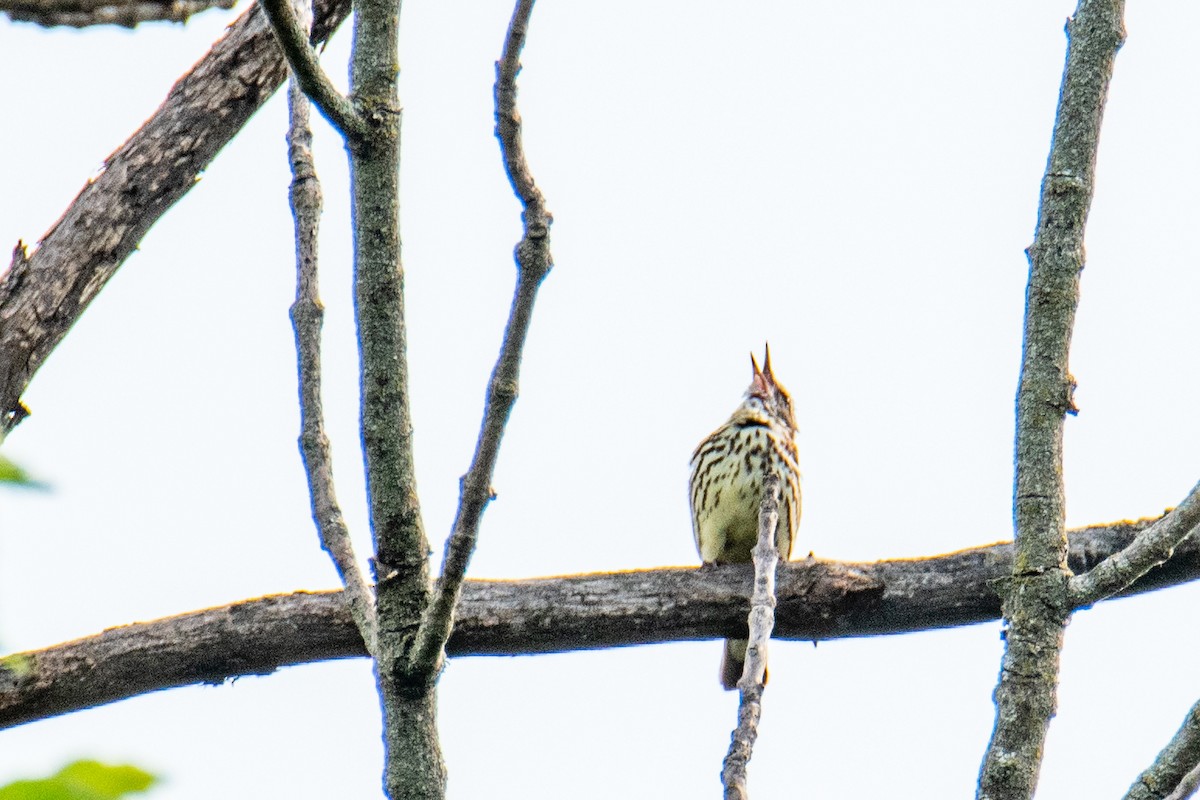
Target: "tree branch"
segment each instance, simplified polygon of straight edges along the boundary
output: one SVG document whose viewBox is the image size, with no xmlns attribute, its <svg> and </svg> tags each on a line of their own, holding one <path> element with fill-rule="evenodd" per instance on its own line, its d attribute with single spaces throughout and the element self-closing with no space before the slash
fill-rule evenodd
<svg viewBox="0 0 1200 800">
<path fill-rule="evenodd" d="M 514 252 L 518 269 L 516 286 L 499 356 L 490 379 L 482 425 L 470 468 L 461 481 L 460 499 L 452 532 L 446 543 L 441 575 L 417 636 L 412 657 L 412 671 L 433 675 L 440 669 L 445 643 L 449 638 L 462 583 L 477 540 L 482 516 L 493 495 L 491 482 L 506 425 L 518 395 L 520 364 L 538 289 L 551 268 L 552 259 L 549 248 L 549 231 L 552 220 L 528 167 L 522 144 L 520 117 L 516 107 L 516 77 L 520 69 L 519 61 L 534 0 L 518 0 L 505 40 L 502 58 L 498 63 L 495 96 L 496 135 L 499 140 L 507 174 L 523 206 L 524 233 Z"/>
<path fill-rule="evenodd" d="M 779 476 L 769 475 L 764 478 L 763 497 L 760 504 L 757 542 L 752 554 L 754 566 L 754 585 L 748 622 L 749 639 L 739 689 L 738 722 L 731 736 L 731 744 L 723 763 L 722 780 L 725 800 L 747 800 L 746 772 L 758 731 L 758 723 L 761 716 L 761 698 L 765 686 L 768 642 L 774 627 L 774 611 L 776 604 L 775 578 L 779 557 L 775 542 L 780 496 Z"/>
<path fill-rule="evenodd" d="M 1017 401 L 1015 497 L 1016 559 L 1005 592 L 1005 652 L 995 698 L 997 719 L 982 766 L 977 796 L 980 800 L 1029 800 L 1036 786 L 1046 733 L 1055 709 L 1058 667 L 1064 628 L 1070 614 L 1062 468 L 1062 434 L 1065 415 L 1075 411 L 1072 398 L 1074 382 L 1068 370 L 1068 357 L 1084 259 L 1084 234 L 1093 191 L 1095 160 L 1103 111 L 1115 56 L 1124 39 L 1123 0 L 1080 0 L 1075 16 L 1067 23 L 1068 47 L 1050 156 L 1042 187 L 1037 233 L 1030 249 L 1022 366 Z"/>
<path fill-rule="evenodd" d="M 299 446 L 305 468 L 314 520 L 323 547 L 331 557 L 345 591 L 350 610 L 369 653 L 375 654 L 377 636 L 374 596 L 358 565 L 348 529 L 336 498 L 329 440 L 325 430 L 321 390 L 321 334 L 324 312 L 318 291 L 318 232 L 323 200 L 312 154 L 312 133 L 310 125 L 309 101 L 294 76 L 289 83 L 289 159 L 293 176 L 290 190 L 296 245 L 297 294 L 290 311 L 296 340 L 301 428 Z M 305 3 L 305 30 L 311 25 L 311 6 Z"/>
<path fill-rule="evenodd" d="M 366 124 L 348 99 L 342 95 L 322 69 L 318 57 L 311 44 L 309 34 L 300 24 L 289 0 L 260 0 L 260 5 L 270 21 L 280 47 L 294 75 L 303 91 L 313 102 L 334 127 L 346 138 L 362 136 L 367 132 Z"/>
<path fill-rule="evenodd" d="M 368 126 L 363 136 L 346 138 L 350 162 L 354 243 L 355 307 L 360 373 L 360 424 L 375 561 L 377 617 L 376 673 L 383 714 L 385 757 L 383 783 L 387 797 L 411 800 L 443 800 L 446 772 L 438 738 L 435 675 L 412 671 L 410 655 L 417 630 L 430 602 L 429 545 L 424 530 L 416 484 L 410 403 L 404 289 L 399 219 L 400 106 L 397 92 L 400 4 L 393 0 L 354 0 L 355 19 L 350 70 L 351 102 Z"/>
<path fill-rule="evenodd" d="M 162 689 L 271 672 L 282 666 L 367 654 L 341 592 L 301 593 L 250 600 L 222 607 L 111 629 L 98 635 L 0 660 L 0 727 L 7 727 Z M 451 657 L 551 653 L 745 635 L 752 577 L 748 565 L 726 565 L 704 569 L 678 568 L 512 581 L 466 581 L 447 651 Z M 895 634 L 994 621 L 1002 610 L 992 584 L 1012 572 L 1013 546 L 1006 542 L 935 557 L 852 564 L 812 560 L 783 563 L 778 570 L 774 639 L 815 640 Z M 1069 567 L 1080 573 L 1122 549 L 1156 520 L 1148 519 L 1072 531 Z M 1200 577 L 1200 539 L 1191 536 L 1177 548 L 1172 559 L 1125 589 L 1127 595 L 1180 584 Z"/>
<path fill-rule="evenodd" d="M 268 674 L 285 665 L 365 655 L 362 640 L 350 617 L 342 593 L 300 594 L 270 596 L 154 621 L 108 629 L 101 634 L 39 650 L 0 659 L 0 726 L 8 727 L 171 687 L 198 684 L 217 685 L 236 676 Z"/>
<path fill-rule="evenodd" d="M 1123 800 L 1160 800 L 1171 795 L 1200 763 L 1200 703 L 1196 703 L 1190 710 L 1178 732 L 1156 758 L 1153 764 L 1138 777 L 1125 796 Z"/>
<path fill-rule="evenodd" d="M 287 69 L 263 13 L 254 5 L 231 26 L 228 32 L 193 69 L 176 83 L 165 101 L 145 125 L 107 159 L 104 172 L 89 182 L 31 253 L 23 242 L 17 244 L 9 270 L 0 277 L 0 439 L 26 415 L 19 399 L 41 364 L 137 245 L 153 224 L 198 181 L 200 173 L 283 81 Z M 324 41 L 350 11 L 348 0 L 318 0 L 315 10 L 314 40 Z"/>
<path fill-rule="evenodd" d="M 1119 591 L 1132 583 L 1152 568 L 1170 559 L 1175 547 L 1200 525 L 1200 483 L 1196 484 L 1180 505 L 1144 531 L 1126 548 L 1110 557 L 1086 573 L 1071 578 L 1069 585 L 1069 600 L 1073 608 L 1088 605 Z"/>
<path fill-rule="evenodd" d="M 1188 800 L 1195 795 L 1200 788 L 1200 764 L 1199 764 L 1185 775 L 1172 793 L 1165 798 L 1165 800 Z"/>
<path fill-rule="evenodd" d="M 66 26 L 79 28 L 109 24 L 132 28 L 141 23 L 159 21 L 184 22 L 193 15 L 213 8 L 232 9 L 237 0 L 0 0 L 0 10 L 17 22 L 31 22 L 44 27 Z"/>
</svg>

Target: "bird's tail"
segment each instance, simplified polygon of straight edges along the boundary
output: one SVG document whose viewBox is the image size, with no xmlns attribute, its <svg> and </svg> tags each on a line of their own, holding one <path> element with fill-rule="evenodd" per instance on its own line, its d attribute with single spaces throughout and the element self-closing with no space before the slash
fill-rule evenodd
<svg viewBox="0 0 1200 800">
<path fill-rule="evenodd" d="M 727 690 L 734 690 L 743 673 L 748 644 L 748 640 L 740 639 L 726 639 L 724 645 L 724 650 L 720 673 L 720 678 L 723 688 Z M 767 674 L 764 670 L 764 686 L 767 679 Z"/>
</svg>

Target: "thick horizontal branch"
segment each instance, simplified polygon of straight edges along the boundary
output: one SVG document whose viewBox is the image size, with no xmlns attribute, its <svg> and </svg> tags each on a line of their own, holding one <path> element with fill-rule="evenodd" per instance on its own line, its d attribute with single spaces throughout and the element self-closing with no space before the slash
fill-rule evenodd
<svg viewBox="0 0 1200 800">
<path fill-rule="evenodd" d="M 298 593 L 270 596 L 167 618 L 109 629 L 100 634 L 42 650 L 0 658 L 0 713 L 5 727 L 171 687 L 198 684 L 217 685 L 239 675 L 269 674 L 284 665 L 365 655 L 365 646 L 340 593 Z"/>
<path fill-rule="evenodd" d="M 9 270 L 0 276 L 0 438 L 26 415 L 19 398 L 42 363 L 153 225 L 177 201 L 196 183 L 202 171 L 283 81 L 287 67 L 263 12 L 255 5 L 239 18 L 196 66 L 175 84 L 164 102 L 144 126 L 107 159 L 103 173 L 89 182 L 33 250 L 18 242 Z M 313 41 L 324 41 L 349 13 L 349 0 L 316 0 L 314 11 Z"/>
<path fill-rule="evenodd" d="M 0 0 L 0 9 L 14 21 L 35 23 L 44 27 L 68 26 L 83 27 L 111 24 L 132 28 L 141 23 L 162 21 L 173 22 L 184 22 L 194 14 L 214 8 L 232 9 L 237 0 Z"/>
<path fill-rule="evenodd" d="M 158 690 L 269 672 L 284 666 L 367 654 L 340 592 L 300 593 L 247 600 L 227 606 L 107 630 L 101 634 L 0 660 L 0 727 L 7 727 Z M 745 635 L 752 573 L 750 564 L 699 568 L 676 568 L 510 581 L 466 581 L 447 650 L 450 657 L 547 653 Z M 997 620 L 1001 604 L 990 583 L 1011 573 L 1012 545 L 1003 543 L 930 558 L 855 564 L 812 560 L 782 564 L 778 573 L 775 639 L 813 640 L 894 634 Z M 1080 574 L 1130 543 L 1153 519 L 1076 530 L 1070 534 L 1070 567 Z M 1143 576 L 1123 593 L 1132 594 L 1187 582 L 1200 576 L 1200 541 L 1193 535 L 1180 544 L 1171 560 Z"/>
</svg>

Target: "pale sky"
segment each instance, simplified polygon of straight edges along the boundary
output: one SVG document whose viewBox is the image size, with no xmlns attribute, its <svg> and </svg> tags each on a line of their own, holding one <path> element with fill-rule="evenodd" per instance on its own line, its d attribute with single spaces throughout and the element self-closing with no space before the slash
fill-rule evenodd
<svg viewBox="0 0 1200 800">
<path fill-rule="evenodd" d="M 770 340 L 775 373 L 796 398 L 805 504 L 795 555 L 854 560 L 925 556 L 1010 538 L 1013 418 L 1027 262 L 1063 61 L 1068 2 L 958 3 L 543 3 L 535 9 L 520 85 L 528 159 L 555 217 L 553 270 L 536 307 L 522 381 L 470 575 L 513 578 L 697 563 L 687 510 L 687 461 L 696 443 L 729 416 L 750 381 L 748 353 Z M 337 577 L 316 540 L 296 445 L 295 358 L 287 312 L 294 290 L 283 92 L 216 159 L 202 180 L 152 231 L 36 377 L 24 399 L 33 411 L 4 449 L 54 491 L 0 493 L 0 650 L 29 650 L 121 625 L 274 592 L 335 587 Z M 1072 363 L 1081 414 L 1066 423 L 1068 525 L 1158 515 L 1200 479 L 1195 310 L 1200 284 L 1196 247 L 1200 6 L 1165 0 L 1130 4 L 1104 128 Z M 403 228 L 419 487 L 427 530 L 440 559 L 511 295 L 520 218 L 492 136 L 491 80 L 512 5 L 506 2 L 407 3 L 402 12 Z M 440 728 L 454 797 L 715 797 L 737 697 L 718 688 L 716 641 L 549 656 L 452 660 L 440 685 Z M 970 797 L 990 729 L 1001 645 L 997 623 L 949 631 L 820 644 L 777 642 L 749 783 L 755 798 Z M 379 704 L 366 660 L 293 667 L 267 677 L 161 693 L 0 732 L 0 782 L 50 772 L 76 756 L 135 763 L 165 777 L 153 800 L 223 797 L 380 797 Z M 152 113 L 177 78 L 235 17 L 218 10 L 182 26 L 51 32 L 1 22 L 0 93 L 5 105 L 0 242 L 37 241 L 107 156 Z M 1058 717 L 1051 729 L 1038 800 L 1120 796 L 1175 731 L 1200 693 L 1192 632 L 1200 621 L 1200 585 L 1104 604 L 1076 616 L 1066 636 Z M 351 318 L 345 157 L 339 140 L 318 121 L 317 156 L 326 199 L 321 248 L 327 320 L 325 397 L 342 501 L 362 557 L 369 553 L 357 433 L 357 362 Z M 345 81 L 348 25 L 322 56 L 335 81 Z"/>
</svg>

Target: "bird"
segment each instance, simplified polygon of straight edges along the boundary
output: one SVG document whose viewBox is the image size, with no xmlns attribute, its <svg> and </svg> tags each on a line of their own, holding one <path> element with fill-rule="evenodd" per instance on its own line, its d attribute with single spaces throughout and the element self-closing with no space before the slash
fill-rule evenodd
<svg viewBox="0 0 1200 800">
<path fill-rule="evenodd" d="M 758 519 L 766 475 L 774 473 L 779 479 L 781 498 L 774 545 L 783 561 L 790 558 L 801 514 L 801 494 L 796 437 L 797 429 L 791 396 L 772 374 L 768 343 L 761 369 L 752 352 L 753 378 L 743 400 L 725 424 L 706 437 L 695 450 L 690 460 L 690 497 L 695 544 L 704 565 L 751 562 L 758 531 Z M 730 639 L 726 640 L 719 678 L 726 691 L 735 689 L 743 671 L 748 640 Z"/>
</svg>

